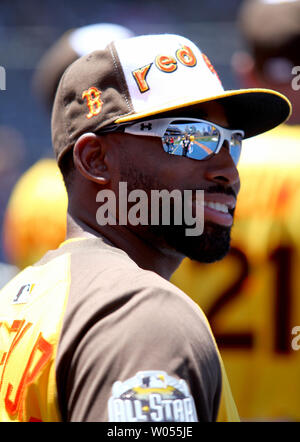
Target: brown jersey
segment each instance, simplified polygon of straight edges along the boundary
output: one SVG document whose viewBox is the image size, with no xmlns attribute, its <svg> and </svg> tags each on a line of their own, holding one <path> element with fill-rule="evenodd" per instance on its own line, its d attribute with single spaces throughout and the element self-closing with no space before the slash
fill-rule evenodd
<svg viewBox="0 0 300 442">
<path fill-rule="evenodd" d="M 2 390 L 0 388 L 0 409 L 2 420 L 29 420 L 161 422 L 169 421 L 191 422 L 195 421 L 238 420 L 218 351 L 205 316 L 197 305 L 179 289 L 153 272 L 141 269 L 126 253 L 100 238 L 82 239 L 67 240 L 56 250 L 47 253 L 44 258 L 33 267 L 27 268 L 2 290 L 0 299 L 7 304 L 2 311 L 0 319 L 7 334 L 2 335 L 0 326 L 0 350 L 7 350 L 4 358 Z M 31 374 L 17 400 L 13 401 L 14 393 L 22 381 L 29 363 Z M 40 358 L 32 359 L 32 347 Z M 32 336 L 40 336 L 37 344 Z M 18 374 L 14 368 L 18 363 Z"/>
</svg>

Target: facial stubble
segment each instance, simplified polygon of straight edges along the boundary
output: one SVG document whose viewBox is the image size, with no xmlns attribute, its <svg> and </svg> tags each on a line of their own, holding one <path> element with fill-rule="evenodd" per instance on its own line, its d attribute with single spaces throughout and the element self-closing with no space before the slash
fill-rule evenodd
<svg viewBox="0 0 300 442">
<path fill-rule="evenodd" d="M 204 223 L 204 229 L 202 234 L 198 236 L 186 236 L 186 229 L 192 227 L 185 224 L 183 213 L 182 216 L 183 223 L 177 226 L 174 222 L 175 214 L 174 201 L 170 200 L 170 205 L 171 209 L 170 213 L 171 217 L 169 226 L 161 224 L 152 226 L 149 222 L 147 226 L 142 226 L 136 230 L 137 234 L 144 237 L 145 240 L 151 241 L 152 245 L 159 249 L 165 250 L 167 248 L 172 249 L 185 256 L 193 260 L 204 263 L 209 263 L 217 261 L 221 259 L 228 253 L 230 246 L 230 237 L 231 227 L 224 226 L 208 221 Z M 157 178 L 148 175 L 131 167 L 129 167 L 122 171 L 121 181 L 127 182 L 127 186 L 128 192 L 137 189 L 144 190 L 150 198 L 151 190 L 160 190 L 165 189 L 170 192 L 175 189 L 167 186 Z M 209 191 L 213 191 L 212 187 Z M 183 193 L 183 189 L 179 189 Z"/>
</svg>

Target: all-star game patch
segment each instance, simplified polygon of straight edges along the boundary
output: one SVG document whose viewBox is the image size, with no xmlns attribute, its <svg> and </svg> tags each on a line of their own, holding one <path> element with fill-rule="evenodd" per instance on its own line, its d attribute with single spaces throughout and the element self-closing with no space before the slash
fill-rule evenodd
<svg viewBox="0 0 300 442">
<path fill-rule="evenodd" d="M 194 400 L 189 391 L 187 383 L 182 379 L 177 379 L 168 375 L 165 371 L 140 371 L 133 377 L 122 382 L 117 380 L 113 385 L 112 394 L 108 402 L 109 422 L 197 422 L 197 417 L 195 407 Z"/>
</svg>

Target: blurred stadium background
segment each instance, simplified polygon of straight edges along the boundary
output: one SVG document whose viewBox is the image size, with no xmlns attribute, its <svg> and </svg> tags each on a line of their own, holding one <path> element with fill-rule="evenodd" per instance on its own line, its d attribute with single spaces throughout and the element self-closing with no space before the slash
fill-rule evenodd
<svg viewBox="0 0 300 442">
<path fill-rule="evenodd" d="M 208 317 L 218 342 L 242 420 L 300 420 L 299 351 L 292 351 L 290 344 L 292 327 L 300 324 L 299 272 L 300 254 L 299 224 L 300 220 L 300 194 L 299 190 L 300 158 L 298 153 L 300 130 L 299 117 L 296 111 L 296 126 L 282 126 L 278 131 L 261 138 L 248 152 L 254 152 L 248 164 L 240 164 L 243 185 L 240 195 L 231 253 L 222 261 L 208 267 L 185 261 L 172 280 L 202 306 Z M 10 211 L 5 238 L 11 250 L 11 262 L 20 268 L 37 260 L 42 251 L 39 247 L 49 247 L 64 236 L 64 217 L 66 202 L 63 186 L 57 179 L 55 166 L 44 157 L 53 158 L 48 110 L 33 92 L 32 80 L 39 61 L 48 49 L 68 30 L 96 23 L 112 23 L 124 26 L 136 34 L 163 33 L 182 34 L 194 41 L 209 57 L 221 77 L 225 90 L 242 87 L 233 73 L 232 56 L 246 46 L 237 26 L 237 17 L 243 0 L 212 0 L 205 2 L 197 0 L 150 0 L 146 2 L 135 0 L 46 0 L 42 1 L 32 0 L 0 0 L 0 65 L 6 69 L 6 89 L 0 91 L 0 233 L 3 227 L 4 215 L 11 192 L 17 183 L 10 201 Z M 265 151 L 267 145 L 269 154 L 258 168 L 256 151 Z M 2 262 L 6 261 L 4 242 L 0 240 L 0 276 Z M 299 99 L 296 93 L 291 99 L 295 109 Z M 289 93 L 291 89 L 288 76 L 285 80 Z M 235 63 L 235 68 L 246 64 L 244 58 L 242 64 Z M 23 175 L 30 167 L 30 175 Z"/>
</svg>

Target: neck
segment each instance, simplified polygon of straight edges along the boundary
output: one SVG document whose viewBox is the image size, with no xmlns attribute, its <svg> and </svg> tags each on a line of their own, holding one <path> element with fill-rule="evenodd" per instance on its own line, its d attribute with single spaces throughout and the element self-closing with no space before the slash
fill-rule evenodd
<svg viewBox="0 0 300 442">
<path fill-rule="evenodd" d="M 67 239 L 78 237 L 83 238 L 100 237 L 104 237 L 116 247 L 126 252 L 133 261 L 140 267 L 146 270 L 150 270 L 155 272 L 165 279 L 169 280 L 171 276 L 182 261 L 183 256 L 172 250 L 166 249 L 162 250 L 153 246 L 153 242 L 146 241 L 135 233 L 128 229 L 127 226 L 113 226 L 109 225 L 103 226 L 95 226 L 87 220 L 84 220 L 74 215 L 68 213 L 67 220 Z"/>
</svg>

